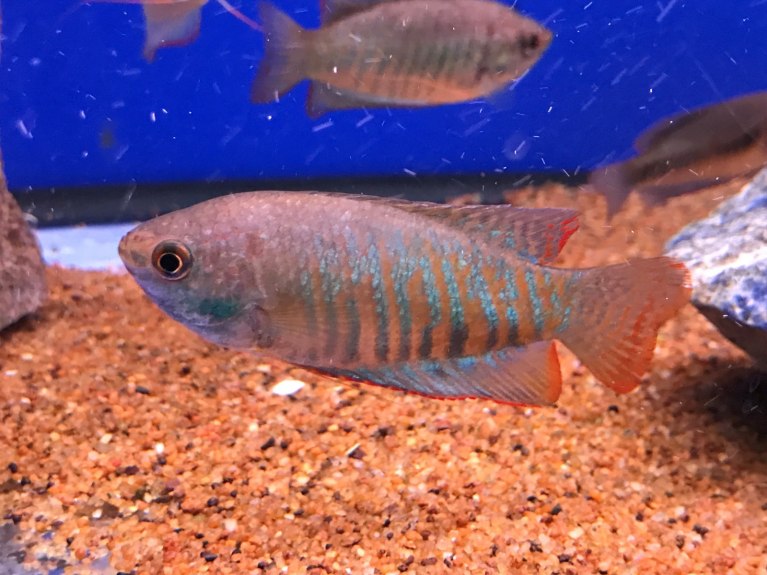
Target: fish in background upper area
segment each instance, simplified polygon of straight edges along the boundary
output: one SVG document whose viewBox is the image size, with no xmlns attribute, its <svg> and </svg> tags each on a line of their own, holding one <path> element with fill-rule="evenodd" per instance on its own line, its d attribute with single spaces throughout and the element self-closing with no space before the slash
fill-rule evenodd
<svg viewBox="0 0 767 575">
<path fill-rule="evenodd" d="M 591 186 L 607 197 L 608 219 L 618 212 L 632 190 L 638 190 L 652 204 L 664 203 L 669 198 L 725 183 L 736 178 L 754 174 L 767 164 L 767 92 L 757 92 L 661 120 L 640 135 L 635 142 L 634 146 L 639 155 L 629 160 L 593 170 L 590 179 Z"/>
<path fill-rule="evenodd" d="M 209 0 L 86 0 L 86 3 L 140 4 L 143 9 L 145 20 L 145 39 L 143 55 L 148 62 L 152 62 L 158 49 L 171 46 L 183 46 L 192 43 L 199 36 L 201 21 L 201 9 Z M 260 30 L 260 26 L 231 5 L 225 0 L 216 0 L 225 10 L 255 30 Z"/>
<path fill-rule="evenodd" d="M 317 117 L 331 110 L 368 107 L 427 106 L 456 103 L 490 95 L 523 75 L 541 56 L 552 40 L 551 32 L 533 20 L 523 16 L 510 7 L 490 0 L 326 0 L 321 8 L 322 26 L 316 30 L 302 29 L 295 21 L 268 2 L 260 2 L 260 14 L 265 36 L 265 53 L 252 86 L 251 99 L 255 104 L 273 102 L 305 78 L 312 80 L 307 107 L 310 116 Z"/>
<path fill-rule="evenodd" d="M 232 348 L 257 352 L 332 376 L 367 382 L 436 398 L 485 398 L 512 404 L 537 405 L 554 403 L 560 395 L 561 376 L 555 338 L 573 351 L 598 379 L 619 393 L 632 390 L 650 365 L 659 327 L 689 300 L 689 277 L 684 265 L 663 257 L 592 269 L 559 269 L 548 267 L 577 228 L 577 213 L 568 209 L 530 209 L 507 206 L 454 206 L 371 197 L 311 192 L 252 192 L 221 197 L 145 222 L 122 238 L 118 251 L 130 273 L 153 301 L 170 316 L 212 342 Z"/>
</svg>

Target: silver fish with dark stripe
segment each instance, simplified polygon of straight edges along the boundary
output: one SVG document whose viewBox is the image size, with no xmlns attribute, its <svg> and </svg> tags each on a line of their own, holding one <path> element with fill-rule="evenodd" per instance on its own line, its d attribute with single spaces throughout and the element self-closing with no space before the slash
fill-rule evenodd
<svg viewBox="0 0 767 575">
<path fill-rule="evenodd" d="M 606 196 L 608 219 L 618 212 L 633 189 L 652 205 L 662 204 L 670 198 L 712 187 L 754 174 L 767 165 L 767 90 L 745 95 L 663 119 L 642 132 L 633 145 L 639 154 L 631 159 L 595 169 L 590 176 L 591 186 Z"/>
<path fill-rule="evenodd" d="M 305 30 L 270 3 L 261 2 L 260 12 L 265 34 L 265 53 L 252 87 L 251 100 L 257 103 L 273 102 L 306 77 L 313 81 L 307 107 L 310 115 L 317 116 L 329 110 L 382 106 L 424 106 L 457 103 L 489 95 L 523 75 L 540 57 L 551 41 L 551 33 L 544 27 L 507 6 L 490 0 L 336 0 L 323 3 L 323 24 L 319 30 Z"/>
<path fill-rule="evenodd" d="M 601 381 L 621 393 L 634 388 L 650 364 L 658 329 L 689 297 L 688 277 L 684 266 L 665 257 L 594 269 L 571 270 L 548 267 L 577 228 L 577 213 L 567 209 L 528 209 L 505 206 L 450 206 L 362 196 L 289 192 L 254 192 L 218 198 L 141 224 L 122 239 L 119 250 L 126 267 L 146 292 L 165 312 L 212 342 L 239 349 L 251 350 L 341 378 L 354 379 L 438 398 L 487 398 L 503 402 L 532 405 L 553 403 L 560 394 L 561 376 L 554 339 L 565 343 Z"/>
</svg>

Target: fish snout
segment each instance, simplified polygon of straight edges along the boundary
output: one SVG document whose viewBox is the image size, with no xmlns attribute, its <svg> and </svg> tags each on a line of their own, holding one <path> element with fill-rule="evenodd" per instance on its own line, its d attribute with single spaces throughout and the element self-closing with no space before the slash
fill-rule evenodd
<svg viewBox="0 0 767 575">
<path fill-rule="evenodd" d="M 531 29 L 521 35 L 520 42 L 521 51 L 525 58 L 537 59 L 547 50 L 553 39 L 553 34 L 549 29 L 540 26 L 534 25 Z"/>
<path fill-rule="evenodd" d="M 123 236 L 118 245 L 118 253 L 121 259 L 128 270 L 132 272 L 140 268 L 147 267 L 149 260 L 149 256 L 142 247 L 145 242 L 141 242 L 141 237 L 137 233 L 135 229 Z"/>
<path fill-rule="evenodd" d="M 128 235 L 124 235 L 121 239 L 118 245 L 118 253 L 122 261 L 127 265 L 128 249 Z"/>
<path fill-rule="evenodd" d="M 539 40 L 541 52 L 547 50 L 553 40 L 554 35 L 552 31 L 544 27 L 540 33 L 540 37 Z"/>
</svg>

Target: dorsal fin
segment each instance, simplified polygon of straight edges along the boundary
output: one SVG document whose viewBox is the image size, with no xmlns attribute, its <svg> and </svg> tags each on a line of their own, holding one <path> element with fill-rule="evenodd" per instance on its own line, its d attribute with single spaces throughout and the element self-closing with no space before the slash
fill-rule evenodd
<svg viewBox="0 0 767 575">
<path fill-rule="evenodd" d="M 578 211 L 565 208 L 524 208 L 505 205 L 497 206 L 440 206 L 424 210 L 425 214 L 441 219 L 447 224 L 460 229 L 470 234 L 482 235 L 488 243 L 498 246 L 505 250 L 512 250 L 520 256 L 537 264 L 545 264 L 553 262 L 564 247 L 569 238 L 578 228 Z"/>
<path fill-rule="evenodd" d="M 501 249 L 514 251 L 517 255 L 537 264 L 547 264 L 553 262 L 564 247 L 568 239 L 578 228 L 578 211 L 566 208 L 524 208 L 507 205 L 479 206 L 456 206 L 426 202 L 412 202 L 395 198 L 384 198 L 360 195 L 345 196 L 358 201 L 381 202 L 414 214 L 430 218 L 468 234 L 480 237 L 488 243 Z"/>
<path fill-rule="evenodd" d="M 321 0 L 320 12 L 321 25 L 325 26 L 341 20 L 354 14 L 362 12 L 378 4 L 392 1 L 394 0 Z"/>
</svg>

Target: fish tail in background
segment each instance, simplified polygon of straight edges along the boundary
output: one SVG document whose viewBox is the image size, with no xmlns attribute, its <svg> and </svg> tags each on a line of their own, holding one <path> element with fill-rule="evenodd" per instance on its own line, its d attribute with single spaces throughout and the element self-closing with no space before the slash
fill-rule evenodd
<svg viewBox="0 0 767 575">
<path fill-rule="evenodd" d="M 605 267 L 575 271 L 569 281 L 570 311 L 557 336 L 583 363 L 596 378 L 618 393 L 627 393 L 638 385 L 643 374 L 648 371 L 656 343 L 658 329 L 689 301 L 690 293 L 690 275 L 684 265 L 667 257 L 659 257 Z"/>
<path fill-rule="evenodd" d="M 151 0 L 83 0 L 80 4 L 132 4 L 141 5 L 144 11 L 146 32 L 143 55 L 146 60 L 151 63 L 154 59 L 157 50 L 162 47 L 187 45 L 195 40 L 199 33 L 201 20 L 201 10 L 204 0 L 171 1 Z"/>
<path fill-rule="evenodd" d="M 146 35 L 143 55 L 148 62 L 152 62 L 158 48 L 170 46 L 181 46 L 189 44 L 195 40 L 199 34 L 201 22 L 201 4 L 197 2 L 189 2 L 185 3 L 159 4 L 143 3 L 146 26 Z"/>
<path fill-rule="evenodd" d="M 617 163 L 607 166 L 594 169 L 589 176 L 589 183 L 597 192 L 601 193 L 605 196 L 607 204 L 607 216 L 608 222 L 619 211 L 631 192 L 633 187 L 630 178 L 628 166 L 626 163 Z"/>
<path fill-rule="evenodd" d="M 286 14 L 269 2 L 260 2 L 259 12 L 265 37 L 263 57 L 251 88 L 251 102 L 256 103 L 267 103 L 275 101 L 280 95 L 288 91 L 305 77 L 304 69 L 305 37 L 307 32 Z"/>
</svg>

